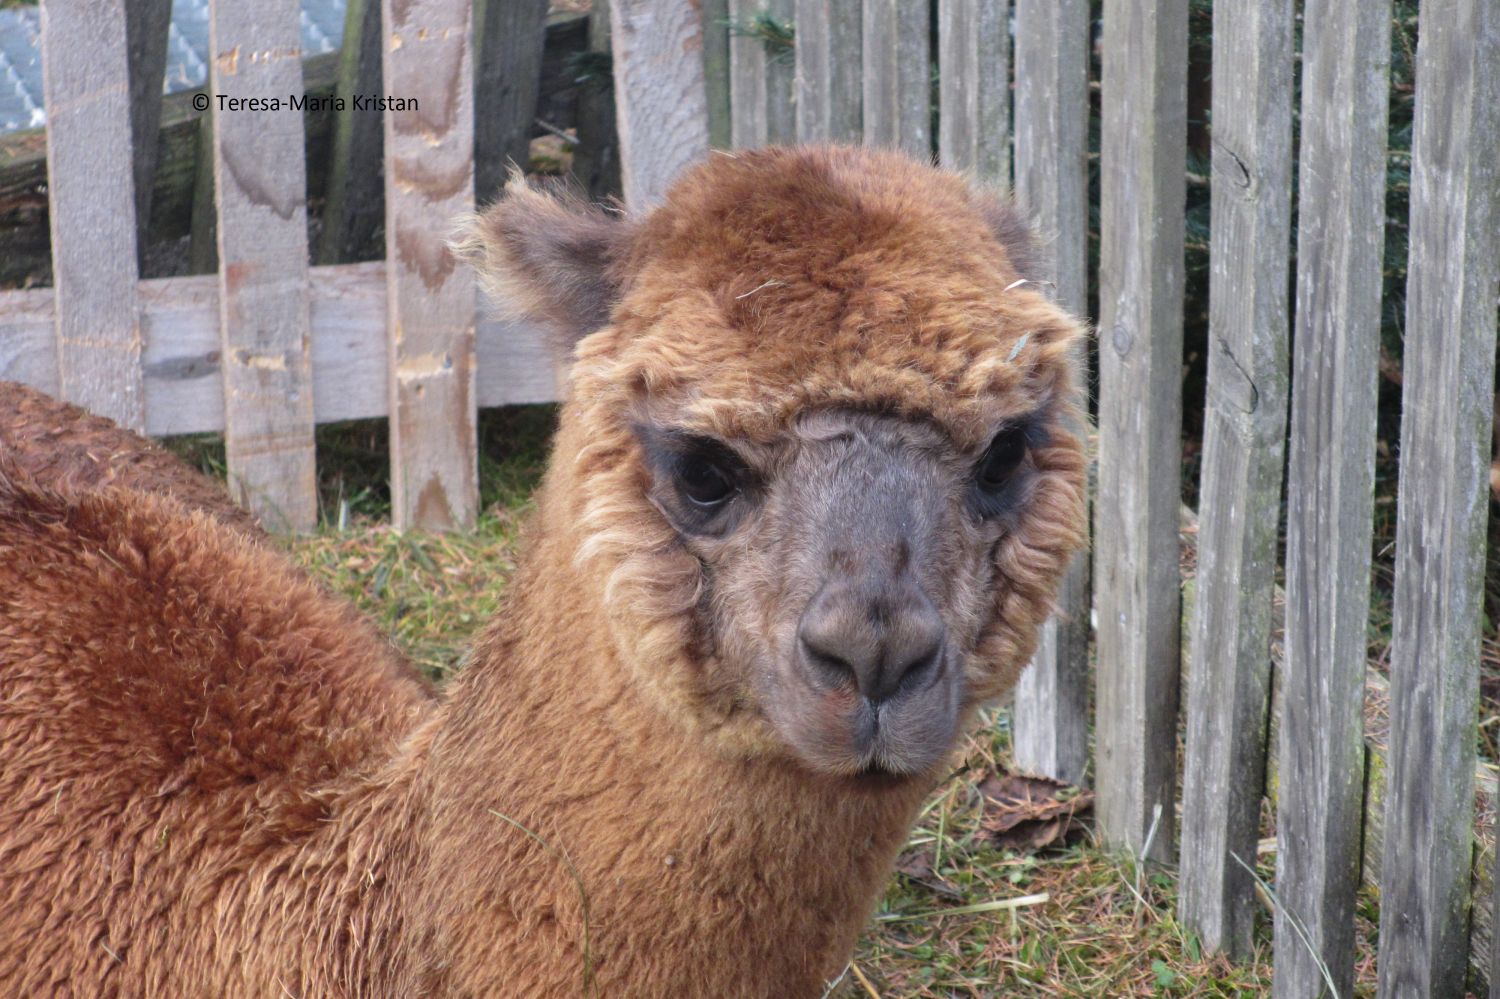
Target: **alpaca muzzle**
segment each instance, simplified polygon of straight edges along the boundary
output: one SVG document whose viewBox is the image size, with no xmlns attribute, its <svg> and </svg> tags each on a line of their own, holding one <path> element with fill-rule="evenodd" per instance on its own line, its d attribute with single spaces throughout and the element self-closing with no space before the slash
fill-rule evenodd
<svg viewBox="0 0 1500 999">
<path fill-rule="evenodd" d="M 828 580 L 808 604 L 799 623 L 796 658 L 815 708 L 803 715 L 804 748 L 815 747 L 814 758 L 836 772 L 911 775 L 926 771 L 946 755 L 957 733 L 963 675 L 954 666 L 943 618 L 915 580 L 905 573 L 858 581 Z"/>
</svg>

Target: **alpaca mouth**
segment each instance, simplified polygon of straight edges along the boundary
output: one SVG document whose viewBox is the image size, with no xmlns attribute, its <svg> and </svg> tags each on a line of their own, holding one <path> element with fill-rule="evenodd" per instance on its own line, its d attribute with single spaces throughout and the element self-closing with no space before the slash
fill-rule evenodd
<svg viewBox="0 0 1500 999">
<path fill-rule="evenodd" d="M 815 770 L 874 783 L 902 781 L 929 772 L 946 757 L 957 739 L 963 689 L 962 673 L 946 651 L 928 676 L 899 690 L 890 697 L 876 701 L 860 693 L 851 681 L 829 688 L 804 675 L 782 687 L 770 703 L 773 722 L 799 758 Z"/>
</svg>

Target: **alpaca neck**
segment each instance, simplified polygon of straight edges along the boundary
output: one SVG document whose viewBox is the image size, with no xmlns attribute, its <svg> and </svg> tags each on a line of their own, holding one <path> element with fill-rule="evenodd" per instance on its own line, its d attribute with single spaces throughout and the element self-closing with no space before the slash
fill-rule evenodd
<svg viewBox="0 0 1500 999">
<path fill-rule="evenodd" d="M 840 970 L 883 885 L 893 859 L 928 785 L 920 782 L 888 786 L 818 777 L 787 761 L 732 759 L 717 753 L 633 689 L 628 672 L 564 575 L 522 569 L 508 606 L 455 687 L 432 759 L 430 912 L 448 963 L 439 976 L 449 990 L 479 994 L 579 995 L 583 983 L 586 897 L 589 972 L 598 995 L 816 995 Z M 564 565 L 539 549 L 528 564 Z"/>
</svg>

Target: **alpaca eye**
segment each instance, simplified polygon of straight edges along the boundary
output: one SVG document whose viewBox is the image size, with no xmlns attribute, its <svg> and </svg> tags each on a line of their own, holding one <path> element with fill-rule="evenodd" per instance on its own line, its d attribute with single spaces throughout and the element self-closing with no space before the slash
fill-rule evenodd
<svg viewBox="0 0 1500 999">
<path fill-rule="evenodd" d="M 1004 486 L 1024 458 L 1027 446 L 1024 428 L 1018 426 L 1004 429 L 994 438 L 978 465 L 977 478 L 981 488 L 992 491 Z"/>
<path fill-rule="evenodd" d="M 735 493 L 735 485 L 730 475 L 711 460 L 701 456 L 686 456 L 678 462 L 677 479 L 682 492 L 692 502 L 700 507 L 713 508 L 725 503 Z"/>
</svg>

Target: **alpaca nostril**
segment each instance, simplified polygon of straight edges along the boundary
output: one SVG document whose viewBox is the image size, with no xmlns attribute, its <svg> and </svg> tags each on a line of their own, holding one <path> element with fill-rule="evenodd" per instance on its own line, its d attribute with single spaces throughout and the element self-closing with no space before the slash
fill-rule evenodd
<svg viewBox="0 0 1500 999">
<path fill-rule="evenodd" d="M 940 634 L 929 647 L 918 654 L 905 665 L 893 673 L 897 679 L 891 697 L 923 687 L 936 674 L 943 655 L 945 644 Z"/>
<path fill-rule="evenodd" d="M 945 625 L 934 607 L 915 586 L 883 587 L 873 595 L 847 585 L 825 586 L 810 603 L 799 626 L 798 637 L 803 658 L 821 679 L 831 683 L 852 685 L 873 705 L 926 685 L 939 670 L 945 647 Z"/>
<path fill-rule="evenodd" d="M 858 686 L 858 672 L 854 666 L 835 653 L 820 648 L 804 634 L 799 637 L 806 660 L 814 666 L 833 684 Z"/>
</svg>

